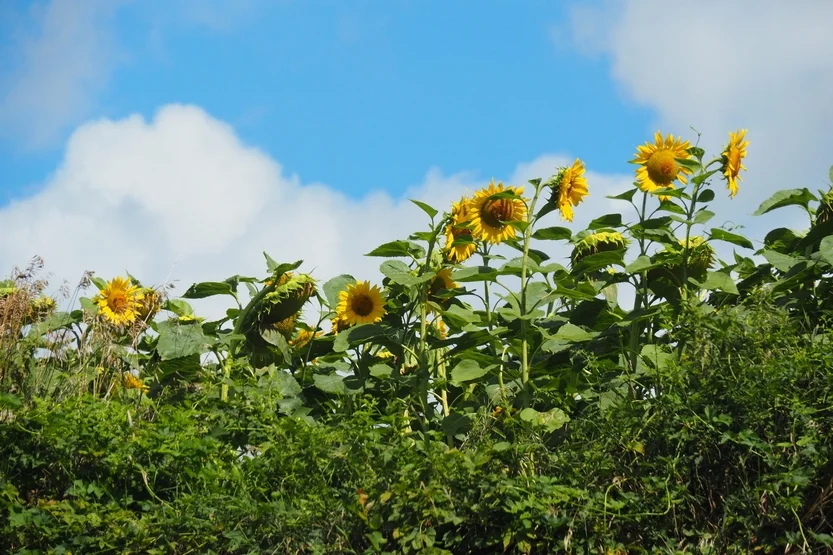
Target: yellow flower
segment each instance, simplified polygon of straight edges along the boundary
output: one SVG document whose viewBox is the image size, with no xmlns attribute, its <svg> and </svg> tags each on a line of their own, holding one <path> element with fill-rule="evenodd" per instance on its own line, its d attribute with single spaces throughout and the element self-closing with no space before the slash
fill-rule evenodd
<svg viewBox="0 0 833 555">
<path fill-rule="evenodd" d="M 490 199 L 491 196 L 504 191 L 511 191 L 520 196 L 523 191 L 523 187 L 505 187 L 500 181 L 496 186 L 493 179 L 489 186 L 475 193 L 474 198 L 469 201 L 468 214 L 471 220 L 472 234 L 475 239 L 487 241 L 493 244 L 498 244 L 516 236 L 516 229 L 507 222 L 526 221 L 527 207 L 523 200 L 510 198 Z"/>
<path fill-rule="evenodd" d="M 136 319 L 140 304 L 144 296 L 139 286 L 133 285 L 128 278 L 117 277 L 110 280 L 95 299 L 105 319 L 118 326 L 133 323 Z"/>
<path fill-rule="evenodd" d="M 450 303 L 451 298 L 438 296 L 442 291 L 455 289 L 459 286 L 452 280 L 450 267 L 439 270 L 429 285 L 428 300 L 439 305 L 445 309 Z M 434 309 L 429 307 L 429 310 L 433 312 Z"/>
<path fill-rule="evenodd" d="M 560 212 L 563 219 L 569 222 L 573 222 L 573 206 L 576 206 L 589 194 L 587 180 L 584 176 L 585 170 L 584 162 L 577 158 L 571 167 L 561 169 L 553 183 L 553 194 L 551 202 L 555 202 Z"/>
<path fill-rule="evenodd" d="M 141 379 L 131 373 L 125 373 L 123 376 L 124 387 L 128 389 L 135 389 L 139 390 L 143 393 L 147 393 L 149 391 L 149 387 L 143 383 Z"/>
<path fill-rule="evenodd" d="M 452 262 L 460 263 L 468 259 L 476 251 L 476 245 L 473 241 L 469 243 L 454 245 L 455 240 L 462 239 L 472 239 L 472 231 L 462 225 L 468 222 L 467 212 L 467 208 L 469 200 L 464 197 L 458 202 L 453 203 L 451 212 L 452 218 L 452 223 L 448 224 L 446 228 L 446 243 L 444 249 L 447 259 Z"/>
<path fill-rule="evenodd" d="M 690 169 L 679 164 L 676 159 L 688 159 L 690 156 L 687 150 L 690 146 L 689 142 L 676 139 L 670 134 L 663 140 L 661 133 L 657 131 L 655 135 L 655 144 L 646 141 L 645 145 L 638 146 L 637 156 L 631 163 L 641 164 L 635 171 L 636 177 L 641 190 L 649 193 L 662 188 L 674 188 L 674 181 L 678 180 L 684 184 L 688 183 L 686 174 L 692 174 Z M 659 196 L 660 200 L 669 200 L 669 196 Z"/>
<path fill-rule="evenodd" d="M 336 311 L 337 317 L 349 326 L 377 322 L 385 315 L 384 298 L 378 286 L 372 286 L 366 281 L 358 281 L 357 283 L 348 285 L 346 290 L 339 292 L 339 303 Z"/>
<path fill-rule="evenodd" d="M 722 154 L 722 165 L 721 170 L 727 182 L 727 186 L 730 192 L 730 197 L 734 198 L 739 189 L 737 182 L 741 180 L 739 176 L 740 171 L 746 169 L 741 162 L 747 156 L 746 149 L 750 142 L 745 140 L 746 129 L 742 129 L 734 133 L 730 132 L 730 140 Z"/>
<path fill-rule="evenodd" d="M 146 323 L 151 322 L 161 308 L 162 297 L 160 293 L 150 288 L 142 288 L 143 298 L 136 312 L 138 319 Z"/>
<path fill-rule="evenodd" d="M 289 345 L 299 350 L 305 346 L 312 340 L 316 337 L 321 335 L 321 331 L 315 332 L 303 328 L 298 331 L 296 338 L 290 341 L 289 340 Z"/>
<path fill-rule="evenodd" d="M 437 335 L 440 340 L 445 340 L 447 337 L 448 328 L 444 322 L 441 318 L 434 319 L 434 327 L 435 325 Z"/>
</svg>

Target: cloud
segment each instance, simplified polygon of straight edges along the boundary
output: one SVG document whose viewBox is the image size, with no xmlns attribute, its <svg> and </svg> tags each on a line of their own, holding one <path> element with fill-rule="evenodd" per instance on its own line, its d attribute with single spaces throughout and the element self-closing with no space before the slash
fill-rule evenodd
<svg viewBox="0 0 833 555">
<path fill-rule="evenodd" d="M 694 4 L 649 0 L 617 1 L 605 0 L 594 9 L 581 4 L 573 9 L 571 20 L 575 48 L 586 55 L 604 55 L 609 59 L 612 76 L 628 97 L 656 110 L 655 128 L 696 139 L 689 127 L 693 126 L 703 133 L 702 145 L 712 154 L 718 154 L 727 139 L 727 132 L 746 127 L 751 144 L 740 194 L 732 201 L 718 193 L 717 214 L 731 214 L 734 221 L 748 225 L 750 234 L 758 236 L 776 224 L 804 227 L 807 219 L 795 210 L 755 219 L 749 217 L 761 201 L 779 189 L 797 187 L 824 188 L 828 168 L 833 162 L 833 67 L 833 34 L 829 33 L 829 22 L 833 20 L 833 3 L 809 0 L 786 3 L 775 0 L 742 0 L 734 2 L 707 0 Z"/>
<path fill-rule="evenodd" d="M 3 100 L 0 110 L 0 123 L 16 138 L 22 138 L 28 148 L 39 148 L 54 142 L 68 126 L 75 124 L 90 113 L 95 95 L 105 84 L 110 73 L 118 61 L 119 53 L 110 28 L 110 23 L 115 12 L 125 2 L 98 2 L 90 0 L 54 0 L 45 6 L 35 5 L 31 8 L 27 29 L 17 28 L 17 39 L 5 55 L 8 60 L 14 60 L 12 68 L 0 81 L 0 96 Z"/>
<path fill-rule="evenodd" d="M 66 278 L 73 286 L 86 269 L 106 278 L 129 271 L 148 286 L 173 282 L 179 295 L 193 282 L 224 279 L 235 274 L 264 276 L 263 250 L 279 261 L 306 260 L 303 269 L 322 281 L 343 273 L 380 282 L 379 259 L 362 256 L 380 244 L 428 228 L 428 217 L 407 199 L 423 200 L 443 211 L 454 201 L 484 185 L 473 173 L 446 174 L 435 168 L 428 171 L 423 181 L 410 187 L 401 199 L 382 192 L 370 192 L 362 199 L 353 199 L 322 183 L 303 183 L 298 175 L 287 175 L 279 163 L 265 153 L 240 141 L 233 128 L 193 106 L 169 105 L 161 108 L 150 122 L 137 114 L 117 121 L 106 119 L 86 123 L 74 132 L 68 142 L 63 161 L 38 194 L 0 209 L 0 229 L 11 230 L 0 256 L 3 274 L 37 254 L 45 259 L 46 269 L 54 274 L 53 285 Z M 603 196 L 626 188 L 630 178 L 590 174 L 592 196 L 577 211 L 576 230 L 612 205 Z M 547 177 L 568 158 L 547 155 L 519 165 L 509 181 L 520 184 L 532 177 Z M 567 247 L 552 247 L 552 255 L 563 257 L 570 253 Z M 204 308 L 215 314 L 227 304 L 222 301 Z M 549 225 L 563 225 L 553 213 Z"/>
</svg>

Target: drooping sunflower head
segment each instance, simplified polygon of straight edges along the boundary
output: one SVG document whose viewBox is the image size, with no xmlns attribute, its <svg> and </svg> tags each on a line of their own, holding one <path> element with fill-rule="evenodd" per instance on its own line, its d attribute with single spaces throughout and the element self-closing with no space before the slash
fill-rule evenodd
<svg viewBox="0 0 833 555">
<path fill-rule="evenodd" d="M 581 260 L 588 256 L 604 252 L 614 251 L 623 249 L 627 247 L 628 241 L 621 233 L 614 231 L 597 231 L 584 237 L 576 243 L 572 252 L 571 257 L 573 266 L 577 265 Z"/>
<path fill-rule="evenodd" d="M 815 225 L 818 226 L 824 224 L 833 219 L 833 188 L 821 197 L 818 208 L 817 207 L 815 218 Z"/>
<path fill-rule="evenodd" d="M 451 214 L 452 221 L 446 227 L 445 235 L 446 241 L 444 248 L 444 252 L 448 260 L 453 263 L 460 263 L 468 259 L 476 251 L 476 245 L 472 238 L 472 231 L 465 225 L 469 221 L 467 210 L 469 199 L 464 197 L 458 202 L 453 203 Z M 459 243 L 455 245 L 455 240 Z"/>
<path fill-rule="evenodd" d="M 742 180 L 739 175 L 741 170 L 746 170 L 741 161 L 747 156 L 746 149 L 750 142 L 745 140 L 746 129 L 742 129 L 735 132 L 730 132 L 730 139 L 722 154 L 722 163 L 721 170 L 727 182 L 727 186 L 730 192 L 730 197 L 734 198 L 739 189 L 738 182 Z"/>
<path fill-rule="evenodd" d="M 366 281 L 359 281 L 354 284 L 348 285 L 346 289 L 339 293 L 339 303 L 336 311 L 337 317 L 348 326 L 378 322 L 385 314 L 385 299 L 380 289 L 377 285 L 372 286 Z"/>
<path fill-rule="evenodd" d="M 703 276 L 708 269 L 714 264 L 716 253 L 709 243 L 702 236 L 691 236 L 688 243 L 689 247 L 688 260 L 688 273 L 693 276 Z M 679 244 L 667 249 L 676 258 L 681 261 L 674 264 L 671 269 L 675 272 L 680 272 L 682 265 L 681 260 L 685 247 L 685 238 L 679 240 Z"/>
<path fill-rule="evenodd" d="M 162 295 L 156 290 L 149 288 L 142 288 L 143 297 L 137 310 L 137 319 L 148 324 L 154 318 L 161 308 L 162 300 Z"/>
<path fill-rule="evenodd" d="M 433 323 L 434 323 L 434 332 L 440 340 L 446 340 L 448 332 L 448 328 L 442 318 L 436 318 Z"/>
<path fill-rule="evenodd" d="M 96 297 L 95 300 L 104 319 L 117 326 L 132 324 L 136 319 L 144 294 L 139 286 L 133 284 L 129 278 L 115 277 L 106 284 Z"/>
<path fill-rule="evenodd" d="M 547 183 L 551 188 L 552 194 L 549 202 L 557 207 L 563 220 L 572 222 L 574 214 L 573 207 L 578 205 L 589 194 L 584 164 L 580 159 L 576 159 L 572 166 L 563 168 Z"/>
<path fill-rule="evenodd" d="M 258 318 L 262 326 L 269 326 L 285 321 L 293 315 L 297 315 L 303 306 L 316 291 L 314 278 L 306 274 L 295 275 L 291 271 L 281 275 L 272 291 L 265 295 L 262 305 L 259 307 Z M 273 280 L 266 280 L 266 286 L 271 288 Z"/>
<path fill-rule="evenodd" d="M 468 212 L 471 222 L 473 238 L 494 244 L 498 244 L 516 236 L 516 228 L 509 223 L 512 222 L 525 221 L 527 216 L 527 206 L 522 198 L 489 198 L 494 195 L 509 190 L 519 197 L 523 191 L 523 187 L 505 187 L 500 181 L 496 186 L 493 180 L 489 186 L 476 192 L 474 197 L 469 201 Z"/>
<path fill-rule="evenodd" d="M 659 131 L 656 131 L 654 143 L 648 142 L 637 147 L 636 158 L 630 162 L 640 165 L 635 171 L 637 181 L 641 190 L 651 193 L 658 189 L 667 188 L 674 188 L 674 182 L 678 180 L 684 184 L 687 183 L 687 175 L 692 173 L 691 169 L 680 164 L 676 159 L 687 159 L 691 157 L 688 151 L 690 143 L 677 138 L 670 134 L 664 139 Z M 667 200 L 668 196 L 660 196 L 660 200 Z"/>
</svg>

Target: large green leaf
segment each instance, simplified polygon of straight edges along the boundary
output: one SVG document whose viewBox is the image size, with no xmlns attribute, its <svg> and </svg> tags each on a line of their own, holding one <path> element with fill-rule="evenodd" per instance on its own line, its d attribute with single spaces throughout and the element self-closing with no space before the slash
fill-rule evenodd
<svg viewBox="0 0 833 555">
<path fill-rule="evenodd" d="M 466 359 L 459 362 L 451 371 L 451 381 L 458 384 L 470 381 L 476 380 L 487 374 L 491 367 L 482 368 L 476 361 L 470 359 Z"/>
<path fill-rule="evenodd" d="M 346 389 L 344 382 L 344 377 L 334 373 L 332 374 L 314 374 L 313 379 L 314 385 L 323 392 L 331 394 L 344 394 Z"/>
<path fill-rule="evenodd" d="M 719 228 L 714 228 L 710 230 L 710 239 L 724 241 L 746 248 L 751 249 L 755 247 L 750 240 L 738 234 L 735 234 Z"/>
<path fill-rule="evenodd" d="M 801 261 L 792 257 L 769 249 L 765 249 L 761 253 L 773 267 L 780 271 L 785 272 L 789 271 L 794 265 Z"/>
<path fill-rule="evenodd" d="M 833 236 L 827 236 L 820 242 L 819 251 L 819 255 L 829 264 L 833 265 Z"/>
<path fill-rule="evenodd" d="M 582 342 L 590 340 L 597 334 L 588 332 L 578 326 L 570 323 L 566 323 L 559 328 L 554 336 L 555 339 L 570 342 Z"/>
<path fill-rule="evenodd" d="M 339 303 L 339 293 L 345 290 L 349 284 L 356 283 L 356 279 L 352 276 L 347 274 L 342 274 L 327 281 L 322 287 L 327 300 L 327 302 L 331 309 L 335 310 Z"/>
<path fill-rule="evenodd" d="M 407 265 L 401 261 L 397 260 L 389 260 L 382 263 L 380 267 L 381 273 L 390 279 L 392 282 L 407 286 L 417 285 L 433 279 L 434 275 L 429 272 L 425 272 L 422 276 L 415 276 Z"/>
<path fill-rule="evenodd" d="M 734 281 L 730 275 L 722 272 L 716 272 L 708 271 L 706 278 L 702 283 L 696 282 L 702 289 L 709 290 L 721 290 L 727 293 L 734 294 L 739 294 L 738 290 Z"/>
<path fill-rule="evenodd" d="M 561 409 L 555 408 L 545 412 L 540 412 L 532 408 L 527 407 L 522 410 L 519 415 L 522 420 L 531 424 L 532 426 L 544 428 L 548 432 L 552 432 L 559 429 L 571 420 Z"/>
<path fill-rule="evenodd" d="M 436 209 L 425 203 L 414 199 L 408 199 L 413 203 L 420 208 L 433 219 L 438 212 Z"/>
<path fill-rule="evenodd" d="M 373 257 L 403 257 L 420 256 L 420 252 L 425 252 L 419 245 L 403 240 L 397 240 L 381 245 L 365 255 Z"/>
<path fill-rule="evenodd" d="M 452 272 L 452 277 L 455 281 L 460 282 L 493 281 L 498 275 L 497 269 L 487 266 L 470 266 Z"/>
<path fill-rule="evenodd" d="M 194 324 L 180 324 L 172 322 L 161 322 L 159 327 L 160 336 L 157 344 L 157 351 L 163 361 L 198 354 L 202 354 L 208 351 L 208 346 L 213 342 L 211 338 L 205 336 L 200 325 Z"/>
<path fill-rule="evenodd" d="M 756 216 L 764 214 L 781 207 L 793 205 L 798 205 L 807 208 L 810 201 L 818 199 L 806 188 L 792 189 L 778 191 L 762 203 L 758 209 L 752 214 Z"/>
<path fill-rule="evenodd" d="M 597 229 L 609 227 L 621 227 L 623 226 L 621 214 L 607 214 L 592 220 L 588 226 L 589 229 Z"/>
<path fill-rule="evenodd" d="M 336 337 L 333 346 L 334 352 L 344 352 L 349 348 L 366 342 L 370 339 L 385 334 L 387 329 L 382 326 L 377 324 L 363 324 L 341 331 Z"/>
<path fill-rule="evenodd" d="M 541 240 L 569 240 L 572 236 L 571 230 L 565 227 L 549 227 L 545 228 L 537 229 L 531 237 Z"/>
<path fill-rule="evenodd" d="M 183 298 L 192 299 L 198 299 L 205 298 L 217 295 L 233 295 L 234 291 L 230 283 L 224 282 L 202 282 L 191 285 L 187 291 L 182 296 Z"/>
</svg>

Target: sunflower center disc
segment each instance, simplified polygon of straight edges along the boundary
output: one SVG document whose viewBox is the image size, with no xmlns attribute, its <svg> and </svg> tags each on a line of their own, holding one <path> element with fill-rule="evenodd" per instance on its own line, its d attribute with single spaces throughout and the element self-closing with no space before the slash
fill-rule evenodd
<svg viewBox="0 0 833 555">
<path fill-rule="evenodd" d="M 679 167 L 672 152 L 668 150 L 659 150 L 650 156 L 646 164 L 647 172 L 652 181 L 660 185 L 670 185 L 677 177 Z"/>
<path fill-rule="evenodd" d="M 374 307 L 373 301 L 367 296 L 361 296 L 354 299 L 352 305 L 353 312 L 360 316 L 368 316 L 372 311 Z"/>
<path fill-rule="evenodd" d="M 483 221 L 491 227 L 500 228 L 504 227 L 504 221 L 511 221 L 513 214 L 513 205 L 511 199 L 500 199 L 487 203 L 483 212 Z"/>
<path fill-rule="evenodd" d="M 114 313 L 120 313 L 124 311 L 128 303 L 127 299 L 125 295 L 111 295 L 108 300 L 108 304 Z"/>
</svg>

